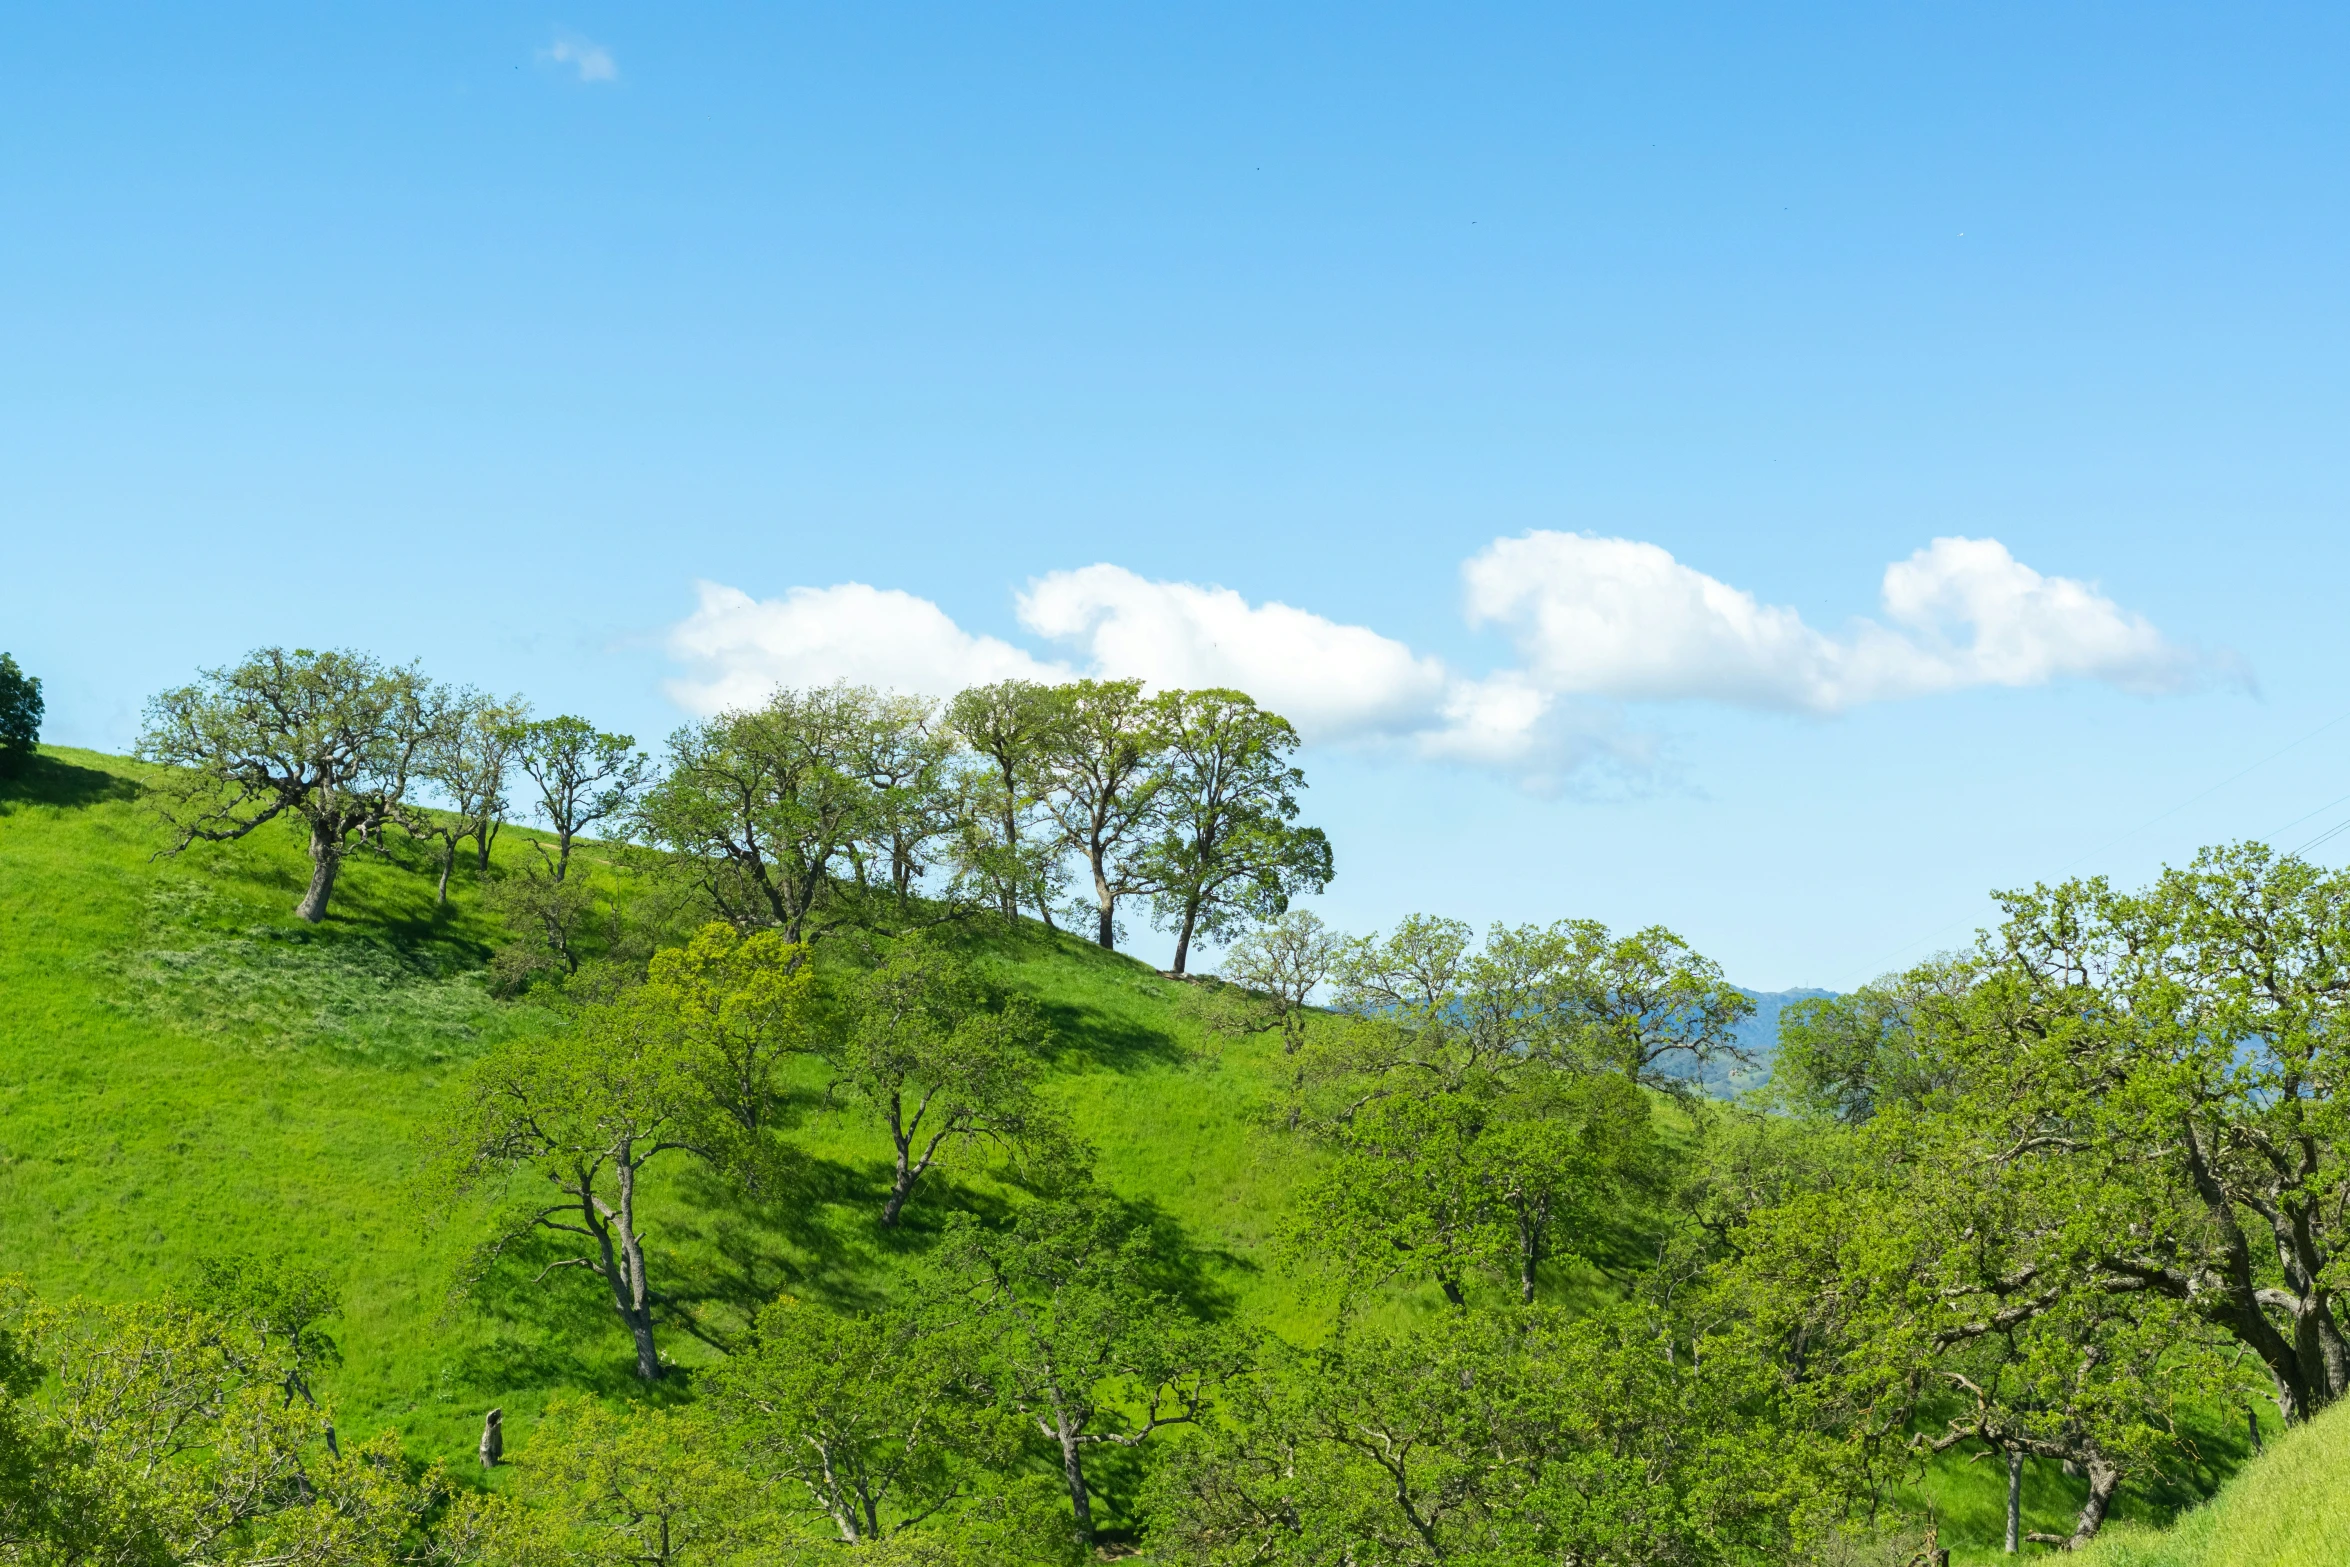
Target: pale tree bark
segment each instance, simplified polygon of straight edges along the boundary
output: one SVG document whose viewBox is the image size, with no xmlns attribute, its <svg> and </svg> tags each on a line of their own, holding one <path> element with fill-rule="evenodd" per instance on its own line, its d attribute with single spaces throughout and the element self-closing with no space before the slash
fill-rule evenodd
<svg viewBox="0 0 2350 1567">
<path fill-rule="evenodd" d="M 2007 1485 L 2004 1554 L 2014 1555 L 2020 1553 L 2021 1535 L 2021 1485 L 2024 1456 L 2020 1449 L 2011 1447 L 2006 1450 Z"/>
<path fill-rule="evenodd" d="M 539 1277 L 563 1267 L 583 1267 L 601 1277 L 608 1286 L 616 1311 L 633 1339 L 637 1376 L 646 1382 L 657 1381 L 664 1375 L 655 1337 L 646 1259 L 634 1212 L 637 1175 L 649 1157 L 680 1144 L 658 1144 L 640 1154 L 630 1137 L 622 1136 L 608 1153 L 614 1168 L 617 1205 L 606 1202 L 595 1189 L 602 1158 L 578 1158 L 560 1182 L 570 1201 L 541 1212 L 536 1221 L 545 1228 L 584 1235 L 596 1242 L 597 1256 L 565 1259 L 548 1265 Z M 560 1222 L 556 1215 L 577 1215 L 578 1223 Z"/>
<path fill-rule="evenodd" d="M 918 1157 L 912 1151 L 933 1096 L 926 1093 L 918 1103 L 910 1120 L 903 1115 L 903 1095 L 893 1090 L 888 1097 L 887 1111 L 894 1150 L 893 1188 L 883 1211 L 882 1224 L 894 1227 L 919 1178 L 930 1168 L 942 1144 L 962 1128 L 953 1117 L 930 1137 Z"/>
<path fill-rule="evenodd" d="M 635 1167 L 628 1159 L 628 1145 L 624 1139 L 616 1165 L 616 1180 L 620 1201 L 616 1216 L 621 1250 L 621 1271 L 612 1277 L 616 1300 L 634 1338 L 637 1360 L 637 1374 L 644 1381 L 658 1380 L 662 1373 L 654 1338 L 642 1240 L 634 1224 Z"/>
<path fill-rule="evenodd" d="M 1065 1483 L 1071 1499 L 1076 1537 L 1081 1546 L 1091 1548 L 1095 1541 L 1095 1529 L 1090 1502 L 1090 1489 L 1084 1473 L 1080 1435 L 1057 1397 L 1052 1404 L 1054 1419 L 1045 1432 L 1056 1440 L 1062 1455 Z"/>
<path fill-rule="evenodd" d="M 309 848 L 313 869 L 306 892 L 295 910 L 297 918 L 312 924 L 322 922 L 326 915 L 343 854 L 341 845 L 328 836 L 323 829 L 313 827 Z"/>
</svg>

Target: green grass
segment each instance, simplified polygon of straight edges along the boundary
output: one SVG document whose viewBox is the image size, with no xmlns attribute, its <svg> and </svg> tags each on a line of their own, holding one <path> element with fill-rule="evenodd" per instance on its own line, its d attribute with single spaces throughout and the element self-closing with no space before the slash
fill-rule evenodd
<svg viewBox="0 0 2350 1567">
<path fill-rule="evenodd" d="M 532 1282 L 548 1255 L 525 1245 L 483 1271 L 474 1258 L 497 1227 L 500 1193 L 434 1213 L 417 1196 L 421 1151 L 464 1063 L 505 1036 L 559 1026 L 549 1011 L 490 995 L 483 967 L 501 932 L 463 869 L 442 911 L 420 851 L 357 857 L 343 874 L 329 921 L 312 928 L 292 918 L 308 863 L 290 825 L 170 858 L 135 762 L 52 749 L 0 789 L 0 1214 L 7 1270 L 50 1297 L 139 1298 L 188 1283 L 204 1256 L 285 1252 L 334 1270 L 348 1292 L 338 1329 L 346 1364 L 326 1380 L 346 1430 L 396 1428 L 412 1451 L 458 1459 L 470 1453 L 482 1408 L 501 1403 L 518 1446 L 549 1395 L 571 1387 L 636 1398 L 628 1343 L 594 1282 L 574 1271 Z M 983 920 L 957 938 L 1004 985 L 1034 996 L 1054 1024 L 1058 1051 L 1050 1089 L 1098 1152 L 1098 1172 L 1113 1189 L 1157 1215 L 1209 1298 L 1261 1325 L 1312 1334 L 1319 1306 L 1270 1260 L 1279 1215 L 1313 1153 L 1271 1126 L 1276 1078 L 1269 1042 L 1212 1040 L 1186 1018 L 1176 986 L 1138 962 L 1029 925 L 1014 933 Z M 997 1212 L 1015 1195 L 979 1161 L 931 1173 L 897 1235 L 877 1226 L 887 1141 L 851 1108 L 826 1102 L 820 1064 L 801 1069 L 800 1165 L 764 1202 L 743 1199 L 683 1160 L 657 1172 L 646 1211 L 655 1285 L 680 1301 L 663 1348 L 687 1374 L 661 1396 L 674 1396 L 780 1291 L 849 1307 L 878 1298 L 952 1205 Z M 503 862 L 528 853 L 527 835 L 511 829 L 498 842 Z"/>
<path fill-rule="evenodd" d="M 2112 1529 L 2078 1560 L 2086 1567 L 2335 1567 L 2350 1560 L 2350 1407 L 2339 1407 L 2269 1442 L 2265 1453 L 2251 1462 L 2207 1504 L 2183 1515 L 2171 1529 L 2159 1532 L 2125 1524 Z"/>
<path fill-rule="evenodd" d="M 649 1393 L 633 1381 L 631 1348 L 595 1281 L 573 1270 L 534 1281 L 553 1251 L 524 1244 L 485 1268 L 476 1259 L 520 1185 L 440 1213 L 417 1195 L 422 1150 L 466 1062 L 502 1038 L 560 1026 L 547 1009 L 491 996 L 484 965 L 503 933 L 463 868 L 444 911 L 416 846 L 350 863 L 322 927 L 291 917 L 309 869 L 299 835 L 287 825 L 169 859 L 138 763 L 54 749 L 0 788 L 0 1263 L 49 1297 L 141 1298 L 192 1282 L 199 1258 L 285 1252 L 334 1271 L 348 1295 L 336 1327 L 346 1361 L 323 1385 L 354 1435 L 395 1428 L 413 1453 L 465 1460 L 486 1406 L 503 1405 L 518 1450 L 549 1396 L 574 1388 L 618 1398 L 679 1397 L 778 1292 L 848 1308 L 881 1299 L 953 1207 L 999 1214 L 1018 1194 L 979 1160 L 932 1172 L 897 1233 L 875 1223 L 887 1173 L 885 1138 L 852 1110 L 828 1100 L 819 1062 L 797 1070 L 799 1162 L 774 1192 L 752 1201 L 684 1161 L 656 1170 L 645 1212 L 655 1285 L 676 1301 L 662 1346 L 684 1374 Z M 1215 1039 L 1189 1020 L 1182 988 L 1134 961 L 1028 923 L 1011 932 L 989 918 L 950 936 L 1000 983 L 1035 999 L 1057 1035 L 1050 1091 L 1096 1150 L 1102 1179 L 1155 1217 L 1204 1298 L 1256 1325 L 1308 1340 L 1328 1323 L 1328 1300 L 1277 1252 L 1280 1220 L 1317 1154 L 1279 1126 L 1280 1064 L 1272 1041 Z M 1908 1499 L 1933 1506 L 1958 1563 L 1990 1562 L 2001 1529 L 2004 1477 L 1993 1466 L 1941 1461 Z M 2213 1489 L 2239 1455 L 2222 1428 L 2203 1471 L 2124 1496 L 2117 1517 L 2162 1521 Z M 2027 1482 L 2029 1528 L 2068 1532 L 2081 1484 L 2036 1465 Z M 1588 1248 L 1628 1264 L 1654 1247 L 1630 1231 Z M 1579 1300 L 1614 1290 L 1597 1272 L 1556 1282 Z M 510 827 L 498 843 L 505 864 L 530 852 L 530 835 Z M 1391 1303 L 1400 1315 L 1441 1309 L 1432 1289 Z M 2234 1557 L 2113 1556 L 2134 1564 Z M 1666 1106 L 1666 1136 L 1686 1135 L 1685 1118 Z"/>
</svg>

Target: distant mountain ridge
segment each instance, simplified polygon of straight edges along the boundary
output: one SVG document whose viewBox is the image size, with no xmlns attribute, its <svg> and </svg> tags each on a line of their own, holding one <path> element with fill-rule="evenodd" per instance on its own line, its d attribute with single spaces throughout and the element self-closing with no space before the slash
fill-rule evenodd
<svg viewBox="0 0 2350 1567">
<path fill-rule="evenodd" d="M 1737 989 L 1755 1003 L 1755 1010 L 1736 1030 L 1737 1043 L 1753 1057 L 1752 1067 L 1725 1061 L 1710 1063 L 1701 1071 L 1679 1073 L 1697 1079 L 1712 1097 L 1728 1098 L 1762 1085 L 1769 1078 L 1775 1058 L 1781 1014 L 1790 1003 L 1833 996 L 1835 991 L 1801 987 L 1767 993 L 1741 986 Z"/>
</svg>

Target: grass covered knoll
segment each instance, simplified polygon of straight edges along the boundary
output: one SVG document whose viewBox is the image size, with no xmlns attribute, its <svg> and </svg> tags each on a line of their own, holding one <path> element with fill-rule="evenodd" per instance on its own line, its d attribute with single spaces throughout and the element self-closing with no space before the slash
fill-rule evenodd
<svg viewBox="0 0 2350 1567">
<path fill-rule="evenodd" d="M 137 763 L 52 750 L 0 789 L 0 1224 L 10 1243 L 5 1268 L 50 1300 L 132 1301 L 198 1288 L 206 1262 L 275 1255 L 330 1271 L 345 1302 L 331 1325 L 344 1359 L 317 1380 L 350 1438 L 394 1432 L 411 1455 L 451 1460 L 473 1484 L 471 1453 L 485 1408 L 504 1408 L 508 1443 L 526 1470 L 543 1411 L 563 1393 L 589 1392 L 607 1409 L 694 1399 L 758 1310 L 784 1294 L 819 1308 L 854 1309 L 886 1301 L 956 1208 L 1000 1220 L 1023 1198 L 983 1157 L 932 1171 L 900 1230 L 879 1227 L 890 1148 L 874 1122 L 830 1093 L 823 1062 L 794 1068 L 789 1177 L 755 1199 L 684 1160 L 658 1167 L 642 1212 L 661 1313 L 661 1351 L 675 1373 L 648 1388 L 631 1377 L 632 1345 L 598 1284 L 575 1270 L 538 1278 L 559 1251 L 530 1241 L 487 1259 L 483 1247 L 532 1192 L 525 1178 L 438 1208 L 419 1196 L 426 1136 L 449 1117 L 466 1063 L 501 1043 L 561 1027 L 552 1010 L 491 995 L 487 960 L 506 933 L 462 870 L 447 909 L 437 908 L 423 850 L 394 838 L 392 857 L 354 856 L 322 926 L 293 917 L 309 869 L 298 830 L 286 825 L 170 859 Z M 1082 940 L 981 917 L 946 937 L 999 985 L 1030 997 L 1053 1026 L 1048 1093 L 1098 1154 L 1097 1173 L 1120 1200 L 1148 1213 L 1196 1299 L 1296 1341 L 1317 1339 L 1327 1308 L 1274 1244 L 1321 1153 L 1281 1126 L 1283 1062 L 1273 1039 L 1214 1040 L 1192 1021 L 1184 987 Z M 1993 1559 L 2005 1490 L 1996 1467 L 1947 1456 L 1901 1502 L 1936 1515 L 1959 1564 Z M 1543 1299 L 1581 1307 L 1658 1253 L 1653 1238 L 1629 1232 L 1612 1243 L 1580 1237 L 1617 1275 L 1544 1273 Z M 2207 1493 L 2234 1456 L 2226 1425 L 2171 1494 L 2150 1486 L 2125 1491 L 2117 1517 L 2161 1517 Z M 1104 1454 L 1097 1497 L 1110 1533 L 1131 1540 L 1142 1460 Z M 2081 1487 L 2039 1464 L 2026 1483 L 2026 1527 L 2066 1529 Z M 1452 1322 L 1433 1287 L 1383 1299 L 1379 1311 Z M 510 868 L 533 852 L 530 835 L 509 828 L 497 855 Z M 1675 1146 L 1690 1126 L 1668 1107 L 1661 1123 Z M 604 875 L 591 845 L 582 874 Z"/>
<path fill-rule="evenodd" d="M 2117 1525 L 2077 1559 L 2089 1567 L 2332 1567 L 2350 1560 L 2350 1406 L 2340 1406 L 2270 1441 L 2264 1454 L 2251 1462 L 2207 1504 L 2182 1516 L 2171 1530 L 2157 1532 L 2125 1524 Z"/>
<path fill-rule="evenodd" d="M 778 1293 L 844 1307 L 878 1300 L 951 1205 L 997 1213 L 1013 1195 L 978 1157 L 933 1172 L 899 1234 L 874 1222 L 887 1182 L 887 1140 L 868 1119 L 827 1097 L 819 1062 L 799 1076 L 796 1184 L 764 1208 L 729 1198 L 686 1161 L 658 1172 L 647 1214 L 655 1282 L 676 1301 L 662 1348 L 684 1373 L 644 1394 L 632 1383 L 628 1340 L 596 1283 L 571 1270 L 534 1284 L 539 1259 L 525 1246 L 484 1271 L 476 1256 L 519 1189 L 443 1213 L 419 1208 L 422 1135 L 443 1115 L 464 1064 L 503 1037 L 559 1026 L 550 1011 L 490 995 L 485 964 L 503 933 L 464 873 L 439 911 L 422 852 L 395 840 L 392 860 L 356 854 L 321 927 L 292 917 L 308 871 L 298 831 L 272 824 L 243 841 L 156 859 L 165 837 L 139 790 L 144 768 L 116 757 L 49 749 L 0 788 L 0 1219 L 8 1239 L 7 1268 L 45 1297 L 130 1300 L 193 1287 L 206 1258 L 284 1254 L 331 1271 L 346 1293 L 336 1328 L 344 1364 L 322 1384 L 354 1436 L 395 1428 L 413 1454 L 468 1460 L 485 1407 L 501 1404 L 518 1447 L 550 1396 L 571 1388 L 626 1398 L 690 1396 L 694 1376 Z M 1098 1152 L 1100 1176 L 1123 1198 L 1157 1213 L 1204 1286 L 1251 1319 L 1276 1326 L 1309 1309 L 1268 1262 L 1274 1227 L 1311 1154 L 1272 1131 L 1270 1043 L 1211 1041 L 1183 1015 L 1180 989 L 1141 964 L 1068 937 L 977 922 L 961 941 L 999 984 L 1035 998 L 1057 1037 L 1050 1091 Z M 530 852 L 527 835 L 509 828 L 497 856 L 511 865 Z"/>
</svg>

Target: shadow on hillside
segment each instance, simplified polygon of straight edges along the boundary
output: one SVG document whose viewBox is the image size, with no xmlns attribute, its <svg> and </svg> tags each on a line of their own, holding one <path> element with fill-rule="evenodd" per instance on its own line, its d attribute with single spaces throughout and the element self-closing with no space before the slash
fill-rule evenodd
<svg viewBox="0 0 2350 1567">
<path fill-rule="evenodd" d="M 1182 1304 L 1190 1314 L 1203 1322 L 1228 1320 L 1237 1306 L 1237 1295 L 1216 1277 L 1216 1271 L 1256 1273 L 1258 1263 L 1226 1248 L 1198 1244 L 1178 1219 L 1167 1213 L 1154 1199 L 1118 1199 L 1127 1221 L 1146 1236 L 1147 1267 L 1152 1284 Z"/>
<path fill-rule="evenodd" d="M 12 771 L 0 771 L 0 814 L 22 803 L 72 809 L 105 803 L 137 800 L 142 787 L 133 779 L 38 753 L 20 760 Z"/>
<path fill-rule="evenodd" d="M 879 1223 L 890 1181 L 889 1165 L 877 1160 L 857 1165 L 802 1156 L 749 1191 L 715 1171 L 697 1171 L 685 1181 L 686 1213 L 665 1220 L 668 1277 L 655 1281 L 677 1327 L 722 1351 L 732 1351 L 731 1336 L 783 1293 L 843 1311 L 875 1310 L 890 1298 L 891 1286 L 935 1247 L 954 1215 L 969 1216 L 991 1230 L 1012 1224 L 1016 1206 L 1001 1193 L 958 1179 L 955 1170 L 935 1168 L 925 1175 L 893 1228 Z M 1224 1320 L 1238 1301 L 1218 1276 L 1255 1271 L 1256 1263 L 1226 1249 L 1199 1245 L 1173 1216 L 1148 1199 L 1119 1202 L 1126 1219 L 1141 1234 L 1150 1281 L 1203 1321 Z"/>
<path fill-rule="evenodd" d="M 583 1252 L 577 1238 L 533 1228 L 509 1241 L 465 1291 L 469 1304 L 487 1320 L 488 1337 L 460 1348 L 451 1359 L 451 1380 L 492 1403 L 518 1388 L 570 1386 L 613 1397 L 645 1389 L 634 1375 L 634 1346 L 615 1311 L 608 1285 L 585 1269 L 560 1265 Z"/>
<path fill-rule="evenodd" d="M 784 1292 L 847 1309 L 868 1309 L 883 1301 L 871 1268 L 879 1253 L 897 1249 L 873 1219 L 881 1204 L 873 1171 L 785 1146 L 760 1173 L 755 1186 L 706 1167 L 683 1173 L 680 1191 L 687 1199 L 682 1212 L 664 1222 L 671 1235 L 670 1278 L 659 1286 L 679 1328 L 722 1350 L 731 1350 L 723 1318 L 744 1324 Z"/>
<path fill-rule="evenodd" d="M 1053 1064 L 1065 1068 L 1084 1062 L 1124 1074 L 1156 1066 L 1177 1066 L 1191 1059 L 1191 1053 L 1173 1033 L 1115 1016 L 1084 1003 L 1047 998 L 1032 998 L 1051 1031 L 1052 1042 L 1046 1054 Z"/>
<path fill-rule="evenodd" d="M 1087 1000 L 1082 991 L 1096 988 L 1120 1000 L 1160 983 L 1156 970 L 1127 954 L 1104 949 L 1074 932 L 1050 930 L 1027 916 L 1008 926 L 992 911 L 977 910 L 926 929 L 928 940 L 979 966 L 982 972 L 1033 1002 L 1052 1031 L 1052 1043 L 1045 1055 L 1055 1066 L 1065 1069 L 1091 1065 L 1122 1073 L 1186 1063 L 1193 1054 L 1175 1034 L 1118 1013 Z M 1058 982 L 1076 981 L 1077 996 L 1037 994 L 1023 968 L 1046 961 L 1054 962 Z M 1010 976 L 993 966 L 1008 965 Z"/>
</svg>

